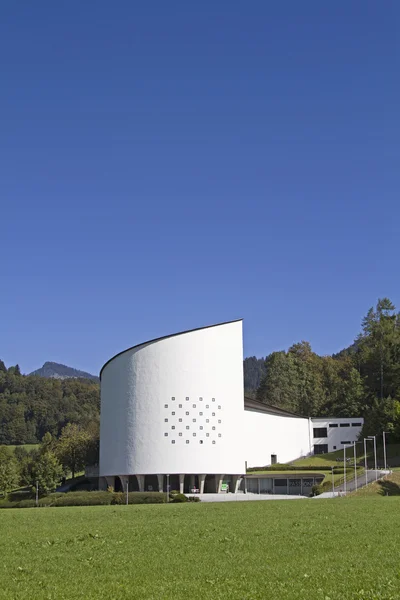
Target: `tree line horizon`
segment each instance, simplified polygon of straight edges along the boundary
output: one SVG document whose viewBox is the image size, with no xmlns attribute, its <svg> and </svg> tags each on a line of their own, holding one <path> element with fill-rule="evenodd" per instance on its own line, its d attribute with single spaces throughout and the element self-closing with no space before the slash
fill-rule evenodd
<svg viewBox="0 0 400 600">
<path fill-rule="evenodd" d="M 400 441 L 400 314 L 389 298 L 382 298 L 370 309 L 362 320 L 360 333 L 351 346 L 336 354 L 321 356 L 313 352 L 310 342 L 301 341 L 292 345 L 288 350 L 274 351 L 264 358 L 248 357 L 243 360 L 245 394 L 261 402 L 284 409 L 304 417 L 364 417 L 365 423 L 362 435 L 378 434 L 386 430 L 393 441 Z M 38 444 L 48 432 L 55 438 L 60 437 L 62 429 L 70 423 L 85 429 L 99 423 L 100 405 L 100 386 L 96 381 L 88 379 L 62 379 L 46 378 L 35 375 L 22 375 L 18 365 L 7 367 L 0 359 L 0 445 Z"/>
</svg>

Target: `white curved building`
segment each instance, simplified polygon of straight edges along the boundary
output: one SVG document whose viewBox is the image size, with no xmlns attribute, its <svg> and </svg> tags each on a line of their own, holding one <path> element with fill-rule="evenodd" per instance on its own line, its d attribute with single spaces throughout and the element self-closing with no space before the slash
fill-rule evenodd
<svg viewBox="0 0 400 600">
<path fill-rule="evenodd" d="M 135 346 L 116 355 L 105 364 L 100 373 L 101 385 L 100 476 L 106 479 L 107 484 L 117 488 L 120 482 L 123 488 L 128 480 L 130 489 L 166 489 L 165 475 L 171 476 L 171 488 L 184 489 L 195 486 L 201 490 L 205 487 L 210 491 L 219 491 L 224 477 L 228 475 L 232 482 L 245 471 L 245 461 L 240 439 L 243 416 L 243 369 L 242 320 L 231 322 L 171 335 Z"/>
<path fill-rule="evenodd" d="M 168 475 L 170 488 L 188 492 L 194 486 L 202 492 L 220 492 L 224 481 L 229 484 L 230 492 L 238 489 L 246 468 L 288 462 L 305 455 L 339 449 L 356 441 L 364 419 L 317 419 L 305 418 L 244 397 L 243 376 L 242 321 L 238 320 L 175 334 L 139 344 L 116 355 L 105 364 L 100 373 L 101 391 L 100 462 L 99 469 L 100 485 L 129 490 L 166 490 Z M 261 490 L 264 484 L 257 483 Z"/>
</svg>

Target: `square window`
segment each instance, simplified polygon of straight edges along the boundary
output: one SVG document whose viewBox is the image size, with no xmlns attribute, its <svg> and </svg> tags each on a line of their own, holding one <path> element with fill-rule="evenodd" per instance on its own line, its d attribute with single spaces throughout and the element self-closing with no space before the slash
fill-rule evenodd
<svg viewBox="0 0 400 600">
<path fill-rule="evenodd" d="M 186 401 L 189 401 L 189 397 L 186 397 Z"/>
<path fill-rule="evenodd" d="M 221 409 L 221 407 L 222 406 L 218 405 L 218 409 Z"/>
<path fill-rule="evenodd" d="M 171 429 L 174 430 L 175 428 L 174 424 L 172 427 L 171 425 Z"/>
<path fill-rule="evenodd" d="M 171 443 L 174 444 L 175 444 L 175 440 L 171 440 Z"/>
<path fill-rule="evenodd" d="M 199 415 L 202 416 L 203 416 L 203 412 L 200 412 Z"/>
<path fill-rule="evenodd" d="M 164 432 L 164 436 L 167 437 L 168 435 L 167 431 L 165 434 Z"/>
<path fill-rule="evenodd" d="M 182 437 L 182 433 L 180 431 L 179 436 Z"/>
<path fill-rule="evenodd" d="M 199 443 L 202 444 L 203 444 L 203 440 L 200 440 Z"/>
<path fill-rule="evenodd" d="M 222 436 L 219 432 L 218 437 L 222 437 Z"/>
<path fill-rule="evenodd" d="M 199 401 L 203 401 L 203 398 L 201 397 L 199 397 Z"/>
<path fill-rule="evenodd" d="M 214 425 L 212 428 L 212 430 L 215 430 L 216 429 Z"/>
<path fill-rule="evenodd" d="M 206 437 L 209 437 L 209 433 L 206 433 Z"/>
<path fill-rule="evenodd" d="M 203 426 L 199 426 L 201 427 L 198 429 L 203 430 Z"/>
<path fill-rule="evenodd" d="M 206 409 L 210 408 L 209 407 L 209 405 L 206 405 Z"/>
<path fill-rule="evenodd" d="M 186 426 L 186 429 L 189 430 L 191 428 L 188 426 Z"/>
<path fill-rule="evenodd" d="M 172 397 L 171 400 L 174 401 L 175 401 L 175 397 Z"/>
<path fill-rule="evenodd" d="M 212 444 L 215 444 L 216 443 L 214 439 L 212 442 Z"/>
<path fill-rule="evenodd" d="M 179 408 L 182 408 L 182 404 L 179 404 Z"/>
<path fill-rule="evenodd" d="M 219 425 L 221 422 L 221 420 L 218 420 Z"/>
<path fill-rule="evenodd" d="M 212 398 L 212 402 L 215 402 L 215 398 Z"/>
<path fill-rule="evenodd" d="M 168 422 L 168 418 L 165 418 L 164 421 L 167 422 Z"/>
<path fill-rule="evenodd" d="M 189 412 L 187 410 L 185 414 L 188 416 L 189 414 Z"/>
<path fill-rule="evenodd" d="M 193 433 L 193 437 L 196 437 L 196 433 Z"/>
<path fill-rule="evenodd" d="M 189 440 L 186 440 L 186 444 L 189 444 Z"/>
<path fill-rule="evenodd" d="M 206 419 L 206 423 L 209 423 L 209 419 Z"/>
<path fill-rule="evenodd" d="M 196 408 L 196 404 L 193 404 L 193 408 Z"/>
<path fill-rule="evenodd" d="M 193 422 L 196 422 L 196 418 L 193 418 Z"/>
<path fill-rule="evenodd" d="M 166 404 L 165 403 L 164 408 L 168 408 L 168 404 Z"/>
<path fill-rule="evenodd" d="M 212 416 L 215 416 L 215 413 L 213 411 Z"/>
<path fill-rule="evenodd" d="M 182 422 L 182 418 L 179 418 L 179 422 Z"/>
<path fill-rule="evenodd" d="M 175 414 L 174 410 L 172 413 L 173 417 Z"/>
</svg>

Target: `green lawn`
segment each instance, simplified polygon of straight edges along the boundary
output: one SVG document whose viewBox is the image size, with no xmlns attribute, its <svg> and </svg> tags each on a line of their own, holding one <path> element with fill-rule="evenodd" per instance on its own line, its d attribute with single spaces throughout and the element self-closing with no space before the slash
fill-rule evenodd
<svg viewBox="0 0 400 600">
<path fill-rule="evenodd" d="M 17 446 L 15 445 L 11 445 L 7 446 L 10 450 L 15 451 L 13 450 L 17 447 L 20 447 L 26 449 L 28 452 L 34 449 L 38 449 L 39 448 L 39 444 L 25 444 Z"/>
<path fill-rule="evenodd" d="M 9 600 L 36 599 L 179 600 L 297 600 L 394 600 L 399 598 L 400 578 L 398 555 L 398 533 L 400 525 L 399 498 L 372 497 L 326 500 L 264 501 L 231 503 L 64 508 L 0 510 L 1 579 L 0 598 Z"/>
</svg>

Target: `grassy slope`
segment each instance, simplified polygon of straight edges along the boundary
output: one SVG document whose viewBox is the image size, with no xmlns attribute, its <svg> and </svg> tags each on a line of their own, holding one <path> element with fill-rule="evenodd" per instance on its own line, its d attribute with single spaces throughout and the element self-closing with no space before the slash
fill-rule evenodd
<svg viewBox="0 0 400 600">
<path fill-rule="evenodd" d="M 398 599 L 400 586 L 398 562 L 398 535 L 400 515 L 398 498 L 376 498 L 256 502 L 150 506 L 0 510 L 0 574 L 1 580 L 0 599 L 97 599 L 186 600 L 190 599 L 269 600 L 317 599 L 354 600 Z"/>
<path fill-rule="evenodd" d="M 327 467 L 341 465 L 344 463 L 336 460 L 338 457 L 342 462 L 344 454 L 342 450 L 341 450 L 321 455 L 317 455 L 303 458 L 293 461 L 293 465 L 304 466 L 316 466 Z M 390 466 L 390 459 L 400 457 L 400 444 L 392 444 L 387 446 L 387 459 Z M 363 444 L 357 444 L 356 450 L 357 454 L 357 462 L 362 461 L 364 458 Z M 373 468 L 374 455 L 372 449 L 371 451 L 372 442 L 370 442 L 370 451 L 367 453 L 369 468 Z M 383 447 L 377 449 L 378 466 L 383 464 Z M 352 449 L 346 449 L 346 458 L 353 458 L 353 453 Z"/>
<path fill-rule="evenodd" d="M 39 444 L 25 444 L 17 446 L 15 445 L 11 445 L 7 446 L 9 449 L 13 451 L 16 447 L 20 447 L 24 448 L 28 451 L 30 451 L 34 449 L 38 449 L 39 448 Z"/>
<path fill-rule="evenodd" d="M 350 496 L 364 497 L 367 496 L 386 496 L 387 494 L 390 496 L 400 496 L 400 471 L 396 469 L 392 474 L 377 482 L 372 483 L 356 492 L 351 493 Z"/>
</svg>

